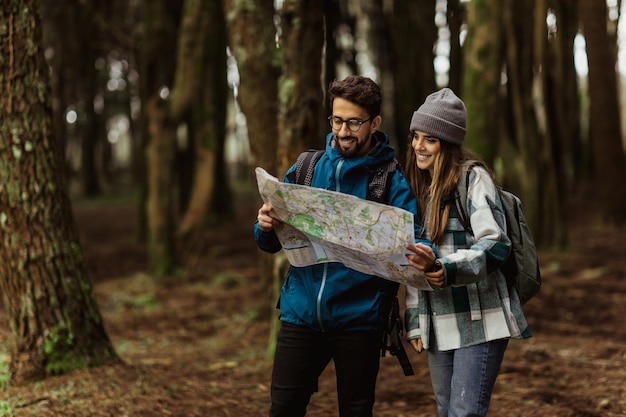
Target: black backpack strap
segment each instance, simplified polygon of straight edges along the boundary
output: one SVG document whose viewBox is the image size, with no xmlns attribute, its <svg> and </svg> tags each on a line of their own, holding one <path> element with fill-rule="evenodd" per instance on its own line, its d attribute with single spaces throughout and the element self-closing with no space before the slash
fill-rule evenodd
<svg viewBox="0 0 626 417">
<path fill-rule="evenodd" d="M 296 168 L 287 177 L 292 183 L 310 186 L 311 184 L 315 165 L 324 153 L 324 150 L 317 150 L 311 149 L 300 154 L 297 159 L 296 164 Z"/>
<path fill-rule="evenodd" d="M 414 375 L 413 367 L 404 348 L 402 340 L 403 332 L 403 323 L 400 315 L 399 302 L 397 296 L 394 296 L 390 311 L 386 330 L 383 335 L 382 356 L 383 358 L 388 350 L 392 356 L 396 356 L 403 370 L 405 376 L 409 376 Z"/>
<path fill-rule="evenodd" d="M 388 196 L 392 178 L 393 172 L 399 167 L 399 163 L 394 157 L 392 160 L 372 170 L 370 173 L 368 181 L 368 188 L 366 198 L 368 200 L 383 203 L 388 203 Z"/>
<path fill-rule="evenodd" d="M 457 187 L 457 189 L 454 194 L 455 198 L 455 205 L 459 216 L 459 220 L 467 232 L 473 235 L 473 233 L 467 208 L 467 194 L 468 190 L 470 173 L 476 164 L 474 161 L 470 161 L 466 166 L 466 173 L 459 180 Z"/>
</svg>

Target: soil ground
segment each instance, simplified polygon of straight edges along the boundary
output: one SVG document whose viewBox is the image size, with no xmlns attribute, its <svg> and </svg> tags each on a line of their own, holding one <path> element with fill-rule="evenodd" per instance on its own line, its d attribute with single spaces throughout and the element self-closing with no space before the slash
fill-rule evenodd
<svg viewBox="0 0 626 417">
<path fill-rule="evenodd" d="M 209 231 L 191 259 L 193 267 L 175 277 L 160 280 L 148 275 L 145 249 L 137 240 L 137 207 L 131 202 L 75 202 L 75 213 L 94 290 L 110 337 L 124 364 L 81 370 L 21 387 L 4 387 L 0 392 L 0 416 L 79 416 L 182 416 L 265 416 L 268 408 L 271 361 L 266 355 L 270 326 L 265 317 L 272 302 L 260 291 L 256 248 L 251 232 L 257 206 L 246 201 L 239 203 L 236 218 Z M 566 253 L 541 253 L 544 286 L 540 294 L 524 306 L 534 337 L 526 341 L 510 342 L 492 400 L 490 416 L 592 417 L 599 416 L 626 416 L 626 250 L 623 242 L 626 228 L 601 228 L 586 220 L 594 207 L 572 207 L 569 232 L 572 248 Z M 374 415 L 381 417 L 436 416 L 436 410 L 425 356 L 409 351 L 416 375 L 405 378 L 395 357 L 382 357 Z M 332 364 L 321 377 L 319 392 L 312 397 L 308 417 L 337 416 L 334 376 Z M 0 328 L 0 350 L 9 335 L 5 325 Z M 7 319 L 2 311 L 0 321 Z"/>
</svg>

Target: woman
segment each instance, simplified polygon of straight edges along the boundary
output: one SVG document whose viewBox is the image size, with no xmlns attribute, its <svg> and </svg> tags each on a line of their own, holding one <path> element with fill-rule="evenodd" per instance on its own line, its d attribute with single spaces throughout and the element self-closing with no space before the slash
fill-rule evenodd
<svg viewBox="0 0 626 417">
<path fill-rule="evenodd" d="M 407 338 L 417 353 L 428 350 L 428 361 L 439 417 L 483 416 L 487 414 L 492 392 L 508 342 L 510 338 L 527 338 L 531 336 L 523 313 L 517 292 L 507 286 L 506 278 L 499 269 L 509 255 L 510 242 L 505 232 L 505 221 L 497 187 L 492 175 L 482 162 L 463 147 L 466 130 L 466 110 L 463 102 L 447 87 L 428 96 L 423 104 L 413 115 L 410 126 L 410 148 L 407 154 L 406 175 L 424 211 L 420 213 L 427 236 L 435 245 L 440 257 L 436 259 L 431 248 L 421 244 L 407 247 L 411 252 L 407 257 L 411 265 L 417 268 L 427 260 L 432 268 L 424 272 L 435 291 L 422 291 L 408 286 L 406 298 L 406 316 Z M 465 230 L 459 218 L 455 203 L 457 184 L 469 168 L 467 209 L 473 235 Z"/>
</svg>

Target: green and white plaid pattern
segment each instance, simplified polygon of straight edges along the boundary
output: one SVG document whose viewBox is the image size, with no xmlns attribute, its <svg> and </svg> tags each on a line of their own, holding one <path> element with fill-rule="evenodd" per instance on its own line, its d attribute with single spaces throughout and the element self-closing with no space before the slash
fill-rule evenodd
<svg viewBox="0 0 626 417">
<path fill-rule="evenodd" d="M 459 220 L 455 207 L 451 206 L 450 215 L 443 243 L 437 247 L 445 273 L 446 286 L 432 291 L 423 291 L 407 286 L 405 320 L 408 339 L 422 338 L 424 347 L 428 349 L 431 330 L 436 335 L 438 350 L 450 350 L 504 338 L 527 338 L 531 336 L 517 292 L 507 287 L 506 279 L 499 269 L 509 254 L 510 242 L 505 232 L 505 221 L 496 185 L 482 167 L 474 167 L 469 179 L 467 209 L 475 237 L 467 233 Z"/>
</svg>

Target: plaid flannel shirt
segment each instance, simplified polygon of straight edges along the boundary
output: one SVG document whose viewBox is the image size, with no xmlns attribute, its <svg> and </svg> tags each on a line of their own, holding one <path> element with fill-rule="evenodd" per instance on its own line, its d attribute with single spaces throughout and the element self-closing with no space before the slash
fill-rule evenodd
<svg viewBox="0 0 626 417">
<path fill-rule="evenodd" d="M 429 338 L 435 334 L 438 350 L 450 350 L 504 338 L 527 338 L 531 336 L 517 292 L 507 286 L 506 278 L 499 269 L 509 254 L 511 245 L 505 231 L 506 224 L 497 187 L 485 170 L 475 166 L 470 174 L 467 196 L 468 214 L 475 237 L 465 231 L 455 207 L 451 206 L 450 214 L 443 242 L 437 247 L 445 275 L 445 287 L 428 292 L 407 286 L 405 320 L 408 339 L 422 338 L 425 349 L 429 348 Z"/>
</svg>

